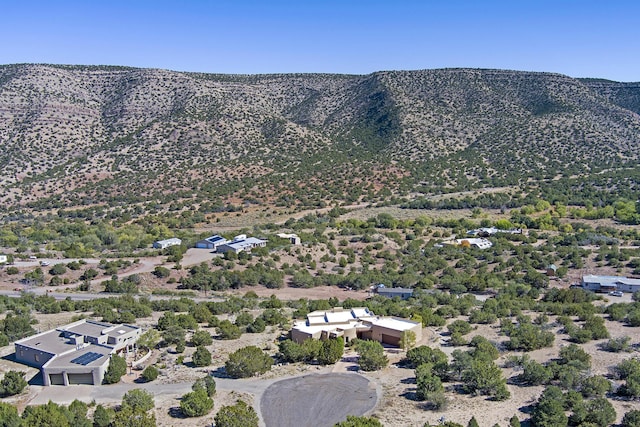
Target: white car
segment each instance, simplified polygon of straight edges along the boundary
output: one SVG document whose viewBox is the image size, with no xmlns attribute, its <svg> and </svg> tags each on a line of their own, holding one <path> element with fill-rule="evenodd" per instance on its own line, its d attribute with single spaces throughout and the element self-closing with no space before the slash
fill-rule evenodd
<svg viewBox="0 0 640 427">
<path fill-rule="evenodd" d="M 623 296 L 623 292 L 621 291 L 613 291 L 609 292 L 609 295 L 612 296 L 621 297 Z"/>
</svg>

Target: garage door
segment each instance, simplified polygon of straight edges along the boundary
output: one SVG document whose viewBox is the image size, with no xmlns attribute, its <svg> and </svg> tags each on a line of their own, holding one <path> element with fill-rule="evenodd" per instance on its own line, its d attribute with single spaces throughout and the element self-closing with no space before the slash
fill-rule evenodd
<svg viewBox="0 0 640 427">
<path fill-rule="evenodd" d="M 93 385 L 93 374 L 91 373 L 73 374 L 69 373 L 68 376 L 69 384 L 86 384 Z"/>
<path fill-rule="evenodd" d="M 49 380 L 51 385 L 64 385 L 64 381 L 63 374 L 49 374 Z"/>
<path fill-rule="evenodd" d="M 400 337 L 396 337 L 391 335 L 383 334 L 382 335 L 382 341 L 383 343 L 395 346 L 399 346 L 400 341 Z"/>
</svg>

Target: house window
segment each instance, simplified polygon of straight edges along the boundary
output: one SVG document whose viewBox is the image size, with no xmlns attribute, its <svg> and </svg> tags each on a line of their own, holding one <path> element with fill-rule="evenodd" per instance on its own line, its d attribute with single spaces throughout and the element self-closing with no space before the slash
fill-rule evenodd
<svg viewBox="0 0 640 427">
<path fill-rule="evenodd" d="M 37 354 L 35 355 L 34 356 L 35 362 L 39 362 L 39 355 Z"/>
<path fill-rule="evenodd" d="M 24 352 L 21 348 L 20 353 L 21 358 L 23 355 L 24 357 Z"/>
</svg>

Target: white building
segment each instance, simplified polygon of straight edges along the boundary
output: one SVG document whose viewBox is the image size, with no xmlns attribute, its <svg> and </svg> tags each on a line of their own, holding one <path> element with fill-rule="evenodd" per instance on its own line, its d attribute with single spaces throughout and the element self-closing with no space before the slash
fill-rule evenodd
<svg viewBox="0 0 640 427">
<path fill-rule="evenodd" d="M 640 290 L 640 279 L 629 278 L 618 276 L 610 276 L 586 275 L 581 278 L 582 280 L 581 285 L 584 289 L 596 292 L 603 292 L 618 291 L 634 293 Z"/>
<path fill-rule="evenodd" d="M 508 229 L 510 230 L 499 229 L 495 227 L 484 227 L 476 229 L 467 231 L 468 236 L 469 235 L 481 237 L 487 237 L 492 236 L 499 233 L 510 234 L 521 234 L 523 233 L 522 229 Z"/>
<path fill-rule="evenodd" d="M 239 253 L 244 251 L 249 252 L 254 248 L 259 247 L 265 247 L 268 241 L 252 237 L 248 237 L 245 235 L 237 235 L 233 241 L 221 245 L 217 247 L 217 252 L 224 253 L 228 252 L 232 252 Z"/>
<path fill-rule="evenodd" d="M 301 240 L 299 236 L 295 234 L 282 233 L 278 233 L 277 236 L 284 239 L 288 239 L 292 245 L 299 245 L 301 244 Z"/>
<path fill-rule="evenodd" d="M 153 243 L 153 248 L 159 249 L 163 249 L 167 248 L 171 246 L 181 245 L 182 243 L 181 239 L 177 238 L 169 238 L 171 239 L 161 240 L 157 241 Z"/>
<path fill-rule="evenodd" d="M 7 255 L 0 255 L 0 264 L 4 264 L 8 262 L 8 258 Z"/>
<path fill-rule="evenodd" d="M 291 331 L 291 339 L 299 344 L 308 339 L 325 339 L 341 337 L 347 342 L 357 338 L 375 340 L 385 344 L 399 346 L 403 333 L 407 331 L 414 331 L 418 343 L 422 338 L 422 322 L 416 322 L 406 319 L 384 316 L 377 316 L 366 307 L 347 309 L 337 307 L 327 311 L 315 311 L 308 314 L 306 321 L 297 321 Z"/>
<path fill-rule="evenodd" d="M 453 242 L 458 246 L 464 246 L 468 245 L 475 248 L 482 249 L 487 249 L 492 247 L 492 242 L 487 239 L 483 238 L 468 238 L 464 239 L 457 239 Z"/>
</svg>

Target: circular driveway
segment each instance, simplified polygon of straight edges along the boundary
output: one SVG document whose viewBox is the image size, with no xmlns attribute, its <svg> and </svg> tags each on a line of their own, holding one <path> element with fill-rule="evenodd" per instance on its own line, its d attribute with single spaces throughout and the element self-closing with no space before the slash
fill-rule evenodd
<svg viewBox="0 0 640 427">
<path fill-rule="evenodd" d="M 337 423 L 345 420 L 348 415 L 363 415 L 372 410 L 377 404 L 378 397 L 375 385 L 366 378 L 358 374 L 352 373 L 333 373 L 325 374 L 306 375 L 276 382 L 264 391 L 260 403 L 261 414 L 266 427 L 330 427 Z"/>
</svg>

